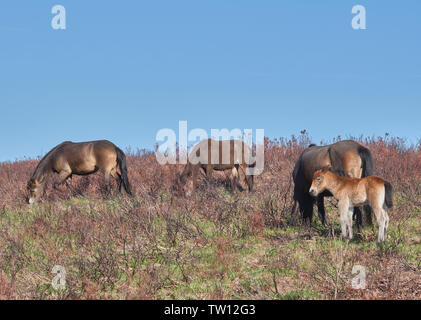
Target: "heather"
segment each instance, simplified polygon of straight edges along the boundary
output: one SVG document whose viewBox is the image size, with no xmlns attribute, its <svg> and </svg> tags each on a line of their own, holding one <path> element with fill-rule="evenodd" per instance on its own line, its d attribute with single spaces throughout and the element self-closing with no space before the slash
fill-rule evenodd
<svg viewBox="0 0 421 320">
<path fill-rule="evenodd" d="M 376 174 L 391 182 L 394 188 L 394 208 L 390 212 L 390 226 L 385 245 L 376 244 L 377 228 L 369 226 L 358 232 L 355 240 L 348 243 L 341 240 L 335 199 L 326 200 L 328 228 L 321 226 L 316 214 L 314 218 L 312 236 L 302 224 L 291 228 L 288 224 L 292 203 L 292 168 L 301 151 L 313 142 L 305 132 L 298 136 L 265 141 L 265 169 L 263 174 L 255 178 L 255 192 L 231 192 L 226 173 L 216 173 L 210 181 L 202 178 L 196 191 L 187 196 L 175 187 L 175 180 L 182 169 L 181 165 L 161 165 L 157 163 L 154 152 L 146 150 L 127 150 L 128 173 L 134 196 L 114 194 L 107 197 L 102 177 L 97 174 L 84 177 L 73 177 L 68 185 L 53 189 L 54 176 L 50 181 L 41 202 L 32 206 L 26 204 L 26 184 L 37 163 L 33 160 L 0 163 L 0 299 L 419 299 L 421 295 L 421 144 L 409 145 L 402 139 L 386 135 L 382 137 L 353 137 L 371 149 L 374 158 Z M 352 270 L 355 265 L 365 266 L 367 273 L 367 287 L 362 290 L 352 289 Z M 51 284 L 55 264 L 66 268 L 66 289 L 54 290 Z"/>
</svg>

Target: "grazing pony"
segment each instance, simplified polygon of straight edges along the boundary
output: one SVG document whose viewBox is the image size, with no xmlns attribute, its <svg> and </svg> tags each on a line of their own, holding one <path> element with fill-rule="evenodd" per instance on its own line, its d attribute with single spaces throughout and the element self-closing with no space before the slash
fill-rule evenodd
<svg viewBox="0 0 421 320">
<path fill-rule="evenodd" d="M 326 167 L 316 171 L 309 191 L 311 195 L 316 196 L 327 190 L 338 200 L 338 205 L 340 216 L 340 221 L 343 238 L 353 239 L 352 224 L 353 207 L 357 206 L 366 205 L 370 205 L 374 212 L 377 222 L 379 228 L 378 233 L 378 243 L 385 241 L 387 228 L 389 223 L 389 218 L 386 210 L 393 207 L 393 191 L 390 183 L 379 177 L 375 176 L 371 176 L 363 178 L 353 178 L 341 176 L 332 171 L 330 167 Z"/>
<path fill-rule="evenodd" d="M 40 161 L 28 183 L 29 194 L 28 203 L 32 204 L 38 200 L 44 189 L 45 183 L 48 177 L 53 173 L 58 173 L 60 181 L 54 184 L 54 188 L 63 183 L 74 174 L 79 175 L 88 175 L 100 171 L 104 176 L 107 189 L 107 193 L 109 193 L 110 185 L 110 176 L 114 177 L 118 182 L 119 191 L 121 192 L 122 183 L 127 193 L 131 195 L 131 191 L 127 174 L 126 159 L 125 155 L 122 150 L 109 141 L 105 140 L 98 141 L 74 143 L 69 141 L 61 143 L 48 152 Z M 116 171 L 119 166 L 120 174 Z"/>
<path fill-rule="evenodd" d="M 296 163 L 292 174 L 294 182 L 294 204 L 292 210 L 290 223 L 295 224 L 298 208 L 302 215 L 303 219 L 308 225 L 310 229 L 313 212 L 313 205 L 317 199 L 318 212 L 319 217 L 323 225 L 325 225 L 325 219 L 324 196 L 333 196 L 327 191 L 320 194 L 316 198 L 310 195 L 308 191 L 312 182 L 313 176 L 316 169 L 326 166 L 330 166 L 337 172 L 350 177 L 360 178 L 372 175 L 374 171 L 373 164 L 373 159 L 371 153 L 367 148 L 356 142 L 351 140 L 343 140 L 330 145 L 322 146 L 311 145 L 302 152 Z M 356 206 L 354 210 L 358 226 L 362 226 L 362 213 Z M 365 211 L 367 216 L 367 220 L 371 225 L 371 213 L 370 208 L 366 206 Z"/>
<path fill-rule="evenodd" d="M 256 163 L 255 160 L 251 165 L 252 159 L 251 161 L 252 152 L 250 147 L 241 140 L 217 140 L 207 139 L 201 141 L 193 147 L 183 171 L 178 180 L 178 184 L 185 184 L 187 177 L 192 176 L 193 180 L 193 190 L 195 189 L 196 183 L 200 169 L 202 169 L 208 178 L 212 176 L 213 171 L 220 171 L 231 170 L 232 174 L 231 183 L 231 189 L 234 191 L 237 187 L 239 175 L 239 169 L 241 168 L 244 173 L 246 183 L 250 192 L 253 190 L 253 175 L 246 174 L 248 168 L 254 168 Z"/>
</svg>

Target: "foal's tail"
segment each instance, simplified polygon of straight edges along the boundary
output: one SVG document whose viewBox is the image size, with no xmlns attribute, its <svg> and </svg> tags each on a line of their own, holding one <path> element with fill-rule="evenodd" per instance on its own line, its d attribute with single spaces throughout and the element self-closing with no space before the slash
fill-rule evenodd
<svg viewBox="0 0 421 320">
<path fill-rule="evenodd" d="M 373 158 L 371 153 L 369 149 L 363 146 L 360 146 L 358 150 L 362 163 L 362 177 L 366 177 L 371 176 L 374 174 L 374 169 Z"/>
<path fill-rule="evenodd" d="M 389 182 L 385 181 L 384 183 L 385 189 L 385 203 L 387 208 L 392 208 L 393 206 L 393 188 L 391 184 Z"/>
<path fill-rule="evenodd" d="M 127 171 L 126 161 L 126 157 L 123 151 L 117 147 L 116 148 L 117 160 L 117 164 L 119 165 L 121 173 L 121 181 L 126 191 L 129 195 L 132 195 L 128 178 Z"/>
</svg>

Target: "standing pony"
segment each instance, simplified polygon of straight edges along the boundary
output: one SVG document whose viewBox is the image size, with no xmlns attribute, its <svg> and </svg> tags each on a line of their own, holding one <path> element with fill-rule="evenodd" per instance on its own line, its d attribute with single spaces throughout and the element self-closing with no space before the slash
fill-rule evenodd
<svg viewBox="0 0 421 320">
<path fill-rule="evenodd" d="M 340 216 L 340 221 L 343 238 L 353 239 L 352 224 L 353 207 L 357 206 L 366 205 L 370 205 L 374 212 L 377 222 L 379 228 L 378 233 L 378 243 L 385 241 L 386 233 L 389 222 L 389 218 L 386 210 L 393 207 L 393 191 L 390 183 L 377 176 L 371 176 L 363 178 L 353 178 L 341 176 L 332 171 L 330 167 L 326 167 L 316 171 L 309 192 L 311 195 L 316 196 L 327 190 L 338 200 L 338 205 Z"/>
<path fill-rule="evenodd" d="M 335 172 L 339 172 L 343 175 L 358 178 L 366 177 L 372 175 L 374 171 L 373 164 L 373 159 L 369 149 L 354 141 L 350 140 L 343 140 L 330 145 L 322 146 L 311 145 L 302 152 L 296 163 L 292 174 L 294 182 L 294 205 L 292 209 L 290 224 L 295 224 L 298 208 L 302 214 L 303 219 L 307 222 L 310 228 L 313 212 L 313 206 L 316 200 L 317 202 L 319 218 L 324 226 L 325 224 L 325 219 L 324 196 L 331 196 L 330 192 L 326 191 L 318 195 L 316 198 L 310 195 L 308 191 L 312 182 L 313 176 L 316 169 L 327 166 L 331 166 Z M 362 226 L 362 213 L 356 206 L 354 211 L 357 221 L 358 227 Z M 370 208 L 366 206 L 367 221 L 371 223 L 371 215 Z"/>
<path fill-rule="evenodd" d="M 231 186 L 232 191 L 236 190 L 238 182 L 240 167 L 244 174 L 246 183 L 250 192 L 253 190 L 253 175 L 247 174 L 247 169 L 255 167 L 256 163 L 255 160 L 252 164 L 252 152 L 250 147 L 241 140 L 225 140 L 221 141 L 209 139 L 201 141 L 193 147 L 191 152 L 188 158 L 188 162 L 179 178 L 179 183 L 184 184 L 186 181 L 187 177 L 192 176 L 193 180 L 193 190 L 194 190 L 200 169 L 203 170 L 208 178 L 212 176 L 213 171 L 220 171 L 231 170 L 232 173 Z"/>
<path fill-rule="evenodd" d="M 127 174 L 126 159 L 125 155 L 122 150 L 109 141 L 105 140 L 98 141 L 75 143 L 68 141 L 61 143 L 48 152 L 40 161 L 28 183 L 29 194 L 28 203 L 32 204 L 38 200 L 44 189 L 45 183 L 48 177 L 53 173 L 58 173 L 60 181 L 54 184 L 54 188 L 63 183 L 74 174 L 79 175 L 88 175 L 100 171 L 104 176 L 107 189 L 107 193 L 109 193 L 110 185 L 110 176 L 114 177 L 118 182 L 120 193 L 122 183 L 127 193 L 131 195 L 131 191 Z M 116 171 L 118 166 L 121 173 Z"/>
</svg>

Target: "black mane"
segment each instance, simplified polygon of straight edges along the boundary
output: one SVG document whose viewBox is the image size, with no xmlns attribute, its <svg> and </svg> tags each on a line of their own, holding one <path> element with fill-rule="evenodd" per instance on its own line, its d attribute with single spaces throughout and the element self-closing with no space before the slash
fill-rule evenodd
<svg viewBox="0 0 421 320">
<path fill-rule="evenodd" d="M 337 168 L 328 167 L 324 166 L 325 167 L 319 166 L 315 168 L 315 172 L 316 171 L 327 168 L 330 171 L 339 175 L 340 176 L 349 177 L 349 175 L 345 170 Z"/>
</svg>

